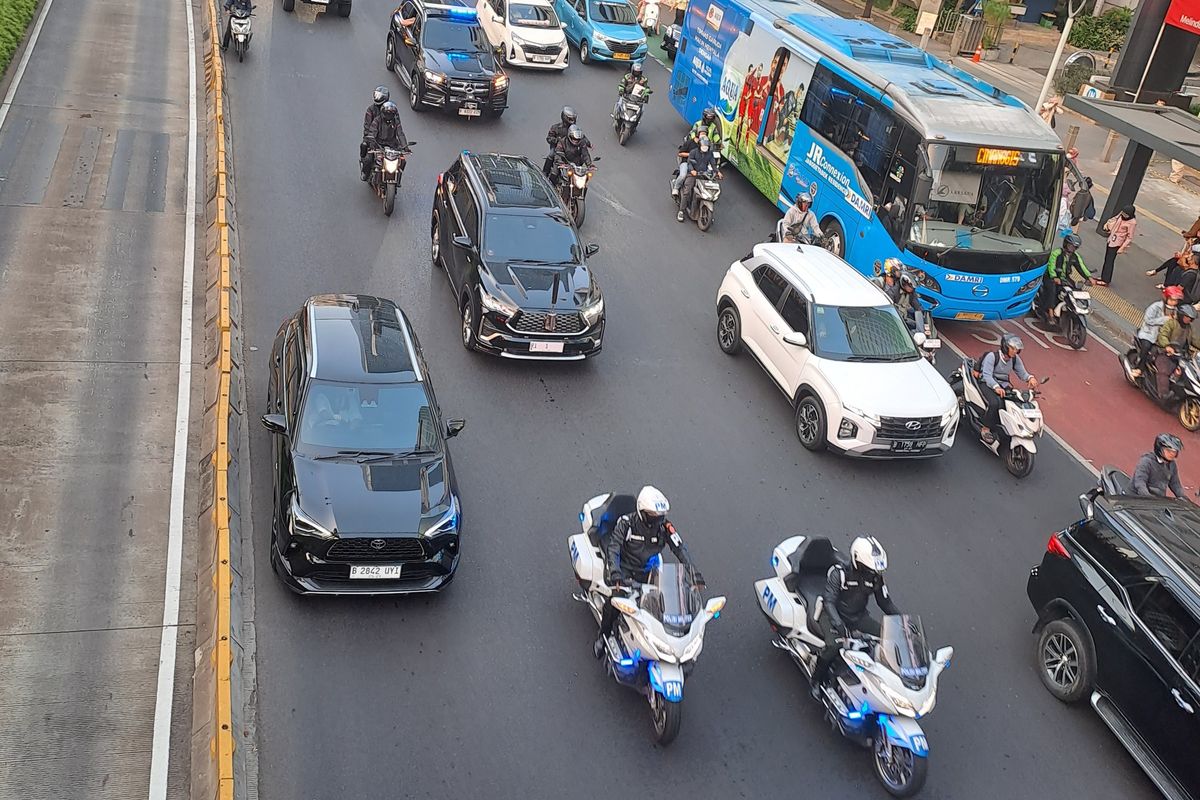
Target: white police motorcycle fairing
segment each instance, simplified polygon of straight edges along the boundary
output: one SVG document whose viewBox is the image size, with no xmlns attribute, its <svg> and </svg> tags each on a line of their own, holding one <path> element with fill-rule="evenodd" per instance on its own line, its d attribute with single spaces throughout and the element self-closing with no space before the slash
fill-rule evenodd
<svg viewBox="0 0 1200 800">
<path fill-rule="evenodd" d="M 872 749 L 876 775 L 890 795 L 901 797 L 913 796 L 923 787 L 928 767 L 927 739 L 917 720 L 933 711 L 939 676 L 949 665 L 954 649 L 948 646 L 930 654 L 919 618 L 905 615 L 884 616 L 879 639 L 859 633 L 841 640 L 842 648 L 819 695 L 828 719 L 843 736 Z M 771 560 L 775 576 L 754 583 L 759 605 L 773 632 L 772 645 L 787 652 L 810 680 L 825 641 L 815 620 L 822 611 L 827 572 L 837 559 L 837 552 L 827 538 L 796 536 L 784 540 L 774 549 Z"/>
<path fill-rule="evenodd" d="M 684 565 L 663 562 L 660 555 L 653 558 L 645 583 L 630 589 L 624 597 L 619 589 L 612 603 L 620 613 L 612 635 L 606 640 L 605 669 L 617 682 L 643 694 L 649 703 L 656 742 L 667 745 L 678 735 L 685 678 L 690 674 L 702 649 L 704 629 L 709 621 L 718 617 L 726 598 L 717 596 L 704 603 L 692 579 L 692 570 Z M 580 514 L 581 532 L 568 538 L 573 570 L 582 591 L 572 597 L 588 605 L 598 625 L 613 589 L 606 584 L 607 568 L 601 544 L 621 515 L 636 511 L 635 497 L 610 492 L 594 497 L 585 503 Z"/>
</svg>

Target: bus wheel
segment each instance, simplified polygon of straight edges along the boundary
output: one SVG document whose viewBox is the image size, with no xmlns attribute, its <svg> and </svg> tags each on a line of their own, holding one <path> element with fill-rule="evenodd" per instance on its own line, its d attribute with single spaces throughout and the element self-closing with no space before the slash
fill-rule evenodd
<svg viewBox="0 0 1200 800">
<path fill-rule="evenodd" d="M 822 224 L 821 229 L 826 241 L 825 247 L 831 252 L 839 257 L 844 257 L 846 248 L 845 235 L 844 230 L 839 222 L 835 219 L 830 217 Z"/>
</svg>

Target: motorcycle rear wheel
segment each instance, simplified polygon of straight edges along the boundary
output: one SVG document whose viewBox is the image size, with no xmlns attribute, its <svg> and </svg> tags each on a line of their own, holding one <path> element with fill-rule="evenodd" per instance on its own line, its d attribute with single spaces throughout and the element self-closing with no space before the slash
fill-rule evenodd
<svg viewBox="0 0 1200 800">
<path fill-rule="evenodd" d="M 669 702 L 656 692 L 651 689 L 650 706 L 652 723 L 654 730 L 656 742 L 663 747 L 669 744 L 678 736 L 681 723 L 682 710 L 679 702 Z"/>
<path fill-rule="evenodd" d="M 1200 399 L 1192 397 L 1186 397 L 1181 403 L 1178 410 L 1178 417 L 1184 428 L 1190 432 L 1194 432 L 1200 428 Z"/>
<path fill-rule="evenodd" d="M 879 742 L 873 749 L 873 760 L 877 777 L 889 794 L 895 797 L 912 797 L 921 790 L 926 780 L 928 768 L 928 758 L 915 755 L 911 750 L 893 745 L 889 747 L 886 742 Z"/>
</svg>

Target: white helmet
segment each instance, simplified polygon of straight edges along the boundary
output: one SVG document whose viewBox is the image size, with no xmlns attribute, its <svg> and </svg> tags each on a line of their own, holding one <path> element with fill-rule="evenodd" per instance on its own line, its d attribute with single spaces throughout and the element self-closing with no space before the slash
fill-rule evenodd
<svg viewBox="0 0 1200 800">
<path fill-rule="evenodd" d="M 857 566 L 878 573 L 884 572 L 887 568 L 888 563 L 886 551 L 875 537 L 860 536 L 853 541 L 850 550 L 850 554 L 852 566 Z"/>
<path fill-rule="evenodd" d="M 668 500 L 663 493 L 653 486 L 644 486 L 640 491 L 637 498 L 637 510 L 643 523 L 650 524 L 661 523 L 670 508 Z"/>
</svg>

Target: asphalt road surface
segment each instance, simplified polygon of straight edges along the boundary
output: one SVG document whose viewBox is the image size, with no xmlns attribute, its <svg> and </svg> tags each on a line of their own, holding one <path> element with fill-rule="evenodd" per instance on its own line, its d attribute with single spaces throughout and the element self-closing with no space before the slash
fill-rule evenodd
<svg viewBox="0 0 1200 800">
<path fill-rule="evenodd" d="M 403 100 L 401 82 L 382 67 L 388 2 L 359 0 L 350 19 L 286 13 L 262 1 L 247 63 L 230 65 L 244 289 L 252 413 L 263 406 L 268 352 L 279 321 L 315 292 L 348 291 L 387 295 L 401 303 L 419 331 L 446 415 L 467 417 L 467 430 L 451 443 L 466 508 L 464 555 L 456 580 L 440 597 L 378 600 L 295 598 L 273 576 L 269 568 L 270 470 L 265 431 L 251 433 L 258 657 L 261 797 L 267 800 L 405 797 L 752 797 L 796 793 L 819 797 L 881 796 L 867 754 L 829 732 L 796 669 L 770 643 L 752 592 L 777 541 L 796 533 L 829 535 L 844 546 L 860 531 L 879 535 L 891 554 L 889 581 L 902 608 L 922 615 L 932 645 L 954 644 L 957 653 L 926 727 L 933 758 L 925 798 L 1156 797 L 1150 784 L 1091 710 L 1063 708 L 1041 688 L 1032 665 L 1031 611 L 1024 590 L 1028 567 L 1040 559 L 1049 533 L 1079 516 L 1076 498 L 1091 476 L 1046 438 L 1034 477 L 1018 484 L 981 446 L 962 440 L 948 457 L 928 463 L 859 463 L 804 451 L 794 437 L 790 405 L 750 357 L 728 358 L 715 345 L 714 293 L 727 266 L 769 233 L 777 213 L 740 175 L 729 175 L 711 233 L 675 223 L 666 180 L 685 126 L 666 100 L 667 72 L 649 64 L 656 102 L 627 148 L 619 148 L 607 123 L 619 74 L 616 67 L 572 65 L 564 75 L 515 73 L 508 113 L 496 123 L 401 111 L 408 137 L 418 141 L 392 220 L 356 175 L 361 116 L 373 86 L 382 82 Z M 544 155 L 544 131 L 565 101 L 574 104 L 601 160 L 582 235 L 603 248 L 591 261 L 608 301 L 605 351 L 591 364 L 542 366 L 494 360 L 464 351 L 446 278 L 431 269 L 428 241 L 433 180 L 462 148 Z M 686 686 L 682 735 L 667 751 L 652 745 L 645 701 L 608 681 L 589 651 L 595 628 L 585 608 L 569 599 L 574 586 L 566 544 L 583 499 L 608 488 L 635 490 L 645 482 L 662 487 L 712 593 L 729 596 L 727 611 L 711 627 L 699 666 Z"/>
</svg>

